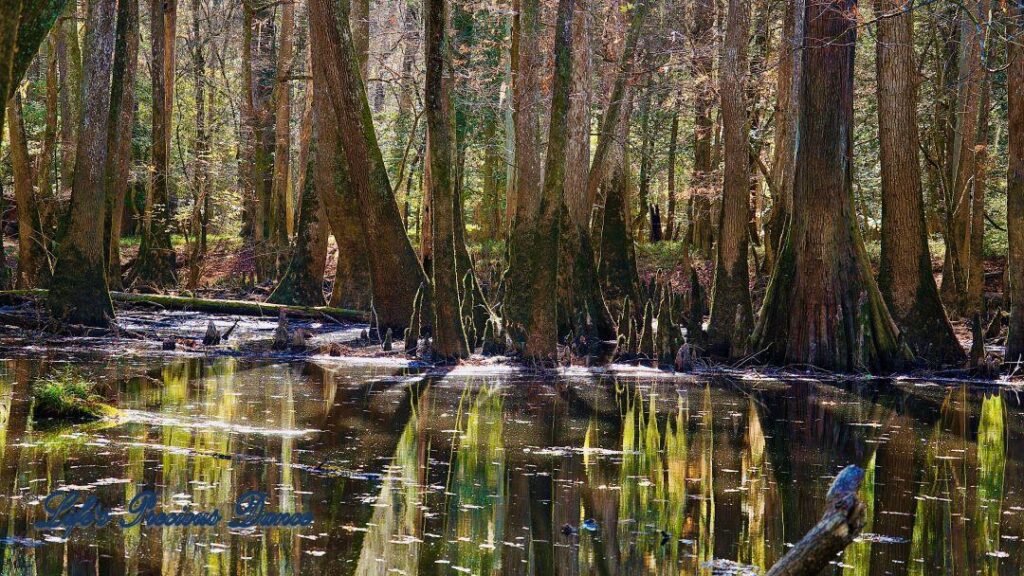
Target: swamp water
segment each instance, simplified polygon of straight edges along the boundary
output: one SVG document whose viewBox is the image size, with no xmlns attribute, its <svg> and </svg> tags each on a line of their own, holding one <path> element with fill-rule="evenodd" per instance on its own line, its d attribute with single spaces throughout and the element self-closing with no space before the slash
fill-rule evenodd
<svg viewBox="0 0 1024 576">
<path fill-rule="evenodd" d="M 817 522 L 831 476 L 851 462 L 867 469 L 861 496 L 869 507 L 865 535 L 847 549 L 833 571 L 844 574 L 1022 574 L 1024 562 L 1024 410 L 1015 392 L 900 382 L 828 384 L 807 380 L 674 378 L 640 373 L 615 376 L 573 370 L 553 381 L 504 370 L 463 369 L 429 376 L 401 366 L 306 362 L 279 364 L 222 359 L 76 361 L 123 410 L 122 420 L 55 430 L 31 419 L 32 380 L 60 366 L 56 361 L 17 359 L 0 363 L 0 550 L 2 574 L 260 574 L 560 574 L 707 574 L 730 561 L 765 568 Z M 215 527 L 108 526 L 67 531 L 37 529 L 46 495 L 60 488 L 98 497 L 116 519 L 125 517 L 125 504 L 142 491 L 153 490 L 162 511 L 220 510 L 225 520 Z M 314 524 L 304 529 L 228 527 L 235 499 L 251 490 L 268 492 L 271 512 L 312 513 Z"/>
</svg>

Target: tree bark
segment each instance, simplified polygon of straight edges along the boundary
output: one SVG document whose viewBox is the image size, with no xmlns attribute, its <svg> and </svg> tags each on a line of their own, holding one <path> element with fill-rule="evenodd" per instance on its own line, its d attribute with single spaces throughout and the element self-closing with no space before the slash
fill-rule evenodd
<svg viewBox="0 0 1024 576">
<path fill-rule="evenodd" d="M 753 317 L 749 286 L 748 249 L 748 225 L 750 218 L 750 166 L 749 121 L 747 115 L 747 82 L 748 72 L 747 49 L 750 20 L 750 11 L 744 0 L 729 0 L 725 41 L 720 58 L 720 90 L 724 132 L 724 183 L 718 227 L 717 255 L 713 288 L 708 344 L 710 352 L 733 358 L 745 355 L 753 322 Z"/>
<path fill-rule="evenodd" d="M 311 39 L 316 61 L 323 61 L 324 82 L 339 130 L 350 182 L 357 198 L 364 231 L 373 290 L 373 304 L 382 330 L 389 328 L 400 334 L 411 317 L 414 295 L 427 280 L 405 232 L 377 141 L 371 114 L 357 64 L 353 57 L 352 41 L 346 14 L 333 8 L 330 0 L 310 0 Z"/>
<path fill-rule="evenodd" d="M 786 3 L 783 30 L 783 41 L 777 75 L 777 90 L 775 114 L 775 129 L 773 149 L 773 160 L 770 178 L 773 184 L 772 206 L 765 233 L 766 269 L 770 270 L 783 239 L 785 229 L 792 211 L 793 176 L 795 172 L 796 140 L 799 117 L 799 88 L 801 80 L 802 58 L 801 46 L 803 41 L 805 0 L 795 0 Z"/>
<path fill-rule="evenodd" d="M 350 4 L 350 15 L 353 47 L 356 59 L 359 65 L 360 74 L 365 85 L 368 80 L 369 56 L 369 0 L 348 0 Z"/>
<path fill-rule="evenodd" d="M 587 206 L 592 207 L 598 203 L 598 191 L 605 179 L 609 177 L 614 168 L 609 160 L 621 128 L 621 118 L 631 113 L 632 98 L 627 95 L 628 89 L 627 84 L 633 68 L 635 51 L 642 29 L 644 19 L 651 0 L 640 0 L 633 6 L 633 12 L 621 55 L 617 72 L 604 114 L 601 120 L 601 129 L 595 149 L 587 182 Z M 597 223 L 591 223 L 595 228 Z"/>
<path fill-rule="evenodd" d="M 108 292 L 104 265 L 103 220 L 105 201 L 103 174 L 107 152 L 107 135 L 110 111 L 110 81 L 115 40 L 116 0 L 93 0 L 88 6 L 84 77 L 85 92 L 91 96 L 85 102 L 79 133 L 78 152 L 67 233 L 60 245 L 57 262 L 48 298 L 50 310 L 56 318 L 72 323 L 103 327 L 114 313 Z"/>
<path fill-rule="evenodd" d="M 983 81 L 986 71 L 982 66 L 982 46 L 987 40 L 984 26 L 976 23 L 986 20 L 988 0 L 973 0 L 962 5 L 957 14 L 960 24 L 960 51 L 957 75 L 957 87 L 955 124 L 947 180 L 951 186 L 947 191 L 945 233 L 946 255 L 944 259 L 941 294 L 948 308 L 960 316 L 970 317 L 981 302 L 970 302 L 968 296 L 969 268 L 973 186 L 976 169 L 976 150 Z M 964 14 L 969 9 L 972 15 Z"/>
<path fill-rule="evenodd" d="M 431 170 L 430 191 L 433 208 L 431 220 L 433 231 L 431 238 L 433 259 L 431 270 L 433 285 L 434 303 L 433 350 L 436 357 L 448 361 L 466 358 L 470 354 L 461 314 L 460 283 L 456 269 L 455 228 L 455 186 L 452 162 L 454 149 L 451 101 L 451 77 L 446 74 L 446 62 L 449 45 L 447 30 L 447 8 L 444 0 L 426 0 L 424 8 L 425 35 L 424 48 L 426 75 L 424 100 L 428 135 L 427 160 Z"/>
<path fill-rule="evenodd" d="M 152 55 L 150 64 L 152 84 L 152 158 L 150 187 L 144 219 L 143 233 L 134 275 L 137 282 L 156 287 L 172 286 L 176 281 L 175 268 L 175 255 L 171 242 L 171 227 L 173 218 L 171 185 L 168 178 L 175 74 L 175 40 L 177 0 L 151 0 L 151 33 Z"/>
<path fill-rule="evenodd" d="M 31 165 L 24 125 L 20 95 L 17 93 L 8 100 L 7 108 L 9 140 L 11 151 L 11 165 L 17 209 L 18 235 L 18 267 L 14 286 L 19 289 L 46 286 L 50 277 L 50 269 L 45 250 L 45 239 L 41 229 L 36 194 L 34 189 Z"/>
<path fill-rule="evenodd" d="M 558 275 L 558 308 L 559 336 L 563 337 L 569 334 L 593 336 L 603 339 L 614 339 L 614 326 L 599 283 L 590 224 L 592 206 L 589 201 L 587 187 L 590 168 L 590 156 L 591 56 L 591 17 L 587 0 L 577 0 L 574 17 L 573 37 L 572 85 L 568 114 L 568 135 L 563 202 L 560 224 Z"/>
<path fill-rule="evenodd" d="M 770 362 L 809 364 L 832 370 L 853 371 L 864 369 L 886 371 L 900 368 L 912 357 L 901 338 L 873 279 L 855 218 L 851 183 L 853 98 L 853 64 L 856 35 L 855 0 L 808 0 L 804 19 L 806 26 L 803 51 L 799 130 L 792 218 L 768 287 L 753 341 L 755 350 L 764 350 Z"/>
<path fill-rule="evenodd" d="M 714 99 L 712 84 L 714 22 L 715 0 L 693 0 L 693 21 L 691 31 L 695 53 L 693 57 L 693 72 L 696 85 L 694 129 L 694 161 L 690 184 L 689 201 L 691 205 L 692 215 L 687 233 L 687 244 L 705 256 L 711 257 L 714 238 L 714 232 L 711 221 L 711 210 L 714 179 L 713 148 L 712 144 L 715 132 L 715 123 L 711 115 Z"/>
<path fill-rule="evenodd" d="M 559 0 L 556 20 L 554 50 L 554 70 L 547 154 L 542 189 L 519 188 L 516 219 L 510 239 L 510 256 L 505 295 L 506 328 L 525 358 L 545 362 L 557 361 L 557 297 L 558 259 L 551 257 L 559 251 L 559 216 L 562 206 L 565 182 L 568 127 L 569 98 L 572 81 L 572 24 L 575 0 Z M 525 36 L 539 27 L 539 8 L 537 0 L 522 0 L 520 30 Z M 535 56 L 524 35 L 519 42 L 519 74 L 524 76 Z M 516 180 L 521 184 L 534 177 L 532 166 L 523 166 Z M 519 121 L 523 121 L 523 110 L 519 110 Z M 528 137 L 532 136 L 529 129 L 524 129 Z"/>
<path fill-rule="evenodd" d="M 269 302 L 310 306 L 322 306 L 324 302 L 323 285 L 329 229 L 325 212 L 316 190 L 316 152 L 312 151 L 313 113 L 313 86 L 308 86 L 307 91 L 307 101 L 300 132 L 299 166 L 304 166 L 306 173 L 301 182 L 296 230 L 289 263 L 279 284 L 269 298 Z"/>
<path fill-rule="evenodd" d="M 1018 42 L 1008 42 L 1007 92 L 1008 96 L 1008 129 L 1007 216 L 1008 253 L 1007 257 L 1008 299 L 1010 304 L 1009 327 L 1005 347 L 1005 361 L 1010 362 L 1024 363 L 1024 50 Z M 1010 11 L 1014 32 L 1021 31 L 1020 23 L 1024 17 L 1024 10 L 1019 3 L 1010 3 Z"/>
<path fill-rule="evenodd" d="M 60 93 L 61 143 L 60 185 L 57 199 L 61 203 L 60 210 L 66 208 L 66 203 L 70 197 L 75 163 L 77 140 L 77 129 L 79 125 L 82 108 L 82 70 L 81 49 L 79 44 L 78 27 L 77 2 L 70 2 L 60 21 L 57 44 L 60 84 L 67 88 Z"/>
<path fill-rule="evenodd" d="M 269 248 L 274 255 L 274 270 L 282 273 L 287 265 L 291 217 L 288 210 L 291 187 L 290 157 L 291 151 L 291 81 L 290 76 L 293 65 L 295 19 L 295 3 L 287 2 L 282 4 L 273 100 L 275 141 L 269 223 L 270 227 Z M 306 166 L 300 166 L 300 170 L 306 170 Z"/>
<path fill-rule="evenodd" d="M 613 313 L 619 314 L 628 298 L 633 309 L 632 313 L 635 317 L 642 313 L 644 305 L 642 300 L 630 216 L 630 188 L 632 181 L 626 143 L 629 129 L 629 122 L 632 106 L 632 98 L 627 94 L 622 105 L 622 115 L 619 119 L 619 126 L 607 158 L 610 170 L 602 186 L 605 199 L 599 236 L 600 250 L 598 258 L 598 273 L 607 302 Z"/>
<path fill-rule="evenodd" d="M 134 87 L 138 58 L 139 30 L 138 0 L 119 0 L 111 92 L 110 122 L 107 145 L 108 155 L 105 172 L 106 208 L 105 225 L 106 255 L 106 271 L 108 286 L 117 291 L 123 287 L 120 254 L 120 242 L 125 199 L 128 189 L 130 173 L 132 132 L 134 119 L 135 100 Z"/>
<path fill-rule="evenodd" d="M 912 11 L 900 11 L 901 0 L 874 0 L 876 14 L 895 14 L 879 20 L 877 24 L 876 58 L 878 93 L 878 116 L 882 196 L 882 246 L 878 282 L 880 291 L 896 323 L 908 344 L 918 357 L 929 362 L 946 364 L 961 363 L 966 359 L 943 308 L 934 279 L 928 246 L 918 153 L 919 143 L 917 119 L 916 66 L 914 59 Z"/>
<path fill-rule="evenodd" d="M 57 148 L 59 95 L 58 82 L 58 57 L 56 48 L 59 29 L 55 28 L 49 33 L 46 76 L 46 122 L 42 139 L 42 148 L 37 159 L 35 176 L 37 188 L 37 204 L 44 245 L 48 251 L 54 237 L 54 220 L 56 195 L 54 188 L 54 152 Z M 47 254 L 48 266 L 52 263 Z"/>
<path fill-rule="evenodd" d="M 676 188 L 676 157 L 678 145 L 678 140 L 679 118 L 678 112 L 673 112 L 668 150 L 667 196 L 667 216 L 665 220 L 665 225 L 664 238 L 669 241 L 674 241 L 676 233 L 676 207 L 677 203 Z"/>
<path fill-rule="evenodd" d="M 207 131 L 206 90 L 206 66 L 204 50 L 204 42 L 201 38 L 201 0 L 191 0 L 192 22 L 192 38 L 193 80 L 194 84 L 193 103 L 195 108 L 196 128 L 193 144 L 193 203 L 190 220 L 192 242 L 189 257 L 189 270 L 186 285 L 189 290 L 197 289 L 201 280 L 203 259 L 205 259 L 205 245 L 203 234 L 204 209 L 208 203 L 208 187 L 209 135 Z"/>
<path fill-rule="evenodd" d="M 244 9 L 245 26 L 243 32 L 243 70 L 245 89 L 245 102 L 243 106 L 243 139 L 246 143 L 243 169 L 244 195 L 247 211 L 247 230 L 254 253 L 257 280 L 270 281 L 275 276 L 276 253 L 273 247 L 272 213 L 274 164 L 276 141 L 273 96 L 277 83 L 275 30 L 273 8 L 263 6 L 256 10 L 246 2 Z"/>
</svg>

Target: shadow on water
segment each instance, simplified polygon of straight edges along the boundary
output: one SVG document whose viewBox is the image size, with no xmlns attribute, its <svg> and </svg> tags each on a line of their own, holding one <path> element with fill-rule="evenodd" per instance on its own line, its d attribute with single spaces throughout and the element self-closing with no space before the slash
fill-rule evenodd
<svg viewBox="0 0 1024 576">
<path fill-rule="evenodd" d="M 53 362 L 9 359 L 0 369 L 0 574 L 358 574 L 535 574 L 539 575 L 710 574 L 712 564 L 730 561 L 765 569 L 817 521 L 830 478 L 845 464 L 857 463 L 867 469 L 861 495 L 869 510 L 865 535 L 838 557 L 833 572 L 851 576 L 875 574 L 1020 574 L 1024 567 L 1024 410 L 1013 392 L 889 382 L 826 384 L 809 380 L 669 380 L 577 375 L 542 381 L 516 373 L 483 374 L 466 371 L 423 374 L 393 367 L 308 363 L 271 364 L 225 359 L 151 363 L 123 360 L 82 365 L 125 412 L 121 421 L 54 430 L 37 429 L 31 415 L 31 381 L 53 367 Z M 312 513 L 314 526 L 298 529 L 206 527 L 111 526 L 66 531 L 37 529 L 46 495 L 61 488 L 94 495 L 120 518 L 128 501 L 144 490 L 153 490 L 164 511 L 218 509 L 227 520 L 239 495 L 251 490 L 266 491 L 271 512 Z"/>
</svg>

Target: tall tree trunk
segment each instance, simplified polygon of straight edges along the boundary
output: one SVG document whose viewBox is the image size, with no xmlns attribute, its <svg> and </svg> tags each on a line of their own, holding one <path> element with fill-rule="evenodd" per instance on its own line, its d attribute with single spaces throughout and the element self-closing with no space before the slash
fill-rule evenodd
<svg viewBox="0 0 1024 576">
<path fill-rule="evenodd" d="M 587 182 L 587 202 L 588 210 L 598 203 L 598 192 L 600 187 L 611 174 L 614 168 L 609 158 L 614 152 L 617 137 L 621 128 L 621 117 L 630 115 L 632 98 L 627 95 L 628 89 L 627 84 L 633 68 L 634 56 L 646 14 L 651 0 L 640 0 L 635 4 L 620 59 L 618 68 L 610 96 L 601 121 L 601 129 L 595 149 Z"/>
<path fill-rule="evenodd" d="M 61 91 L 60 101 L 61 129 L 61 157 L 60 186 L 58 198 L 61 203 L 60 210 L 65 209 L 71 193 L 76 154 L 77 132 L 82 111 L 82 63 L 81 48 L 79 43 L 77 2 L 68 2 L 67 8 L 60 21 L 57 48 L 60 83 L 65 89 Z"/>
<path fill-rule="evenodd" d="M 274 303 L 311 306 L 324 304 L 323 285 L 329 229 L 326 214 L 317 193 L 315 171 L 320 169 L 315 160 L 317 152 L 313 150 L 313 86 L 308 84 L 305 108 L 301 121 L 298 165 L 305 168 L 305 175 L 298 180 L 300 192 L 296 230 L 291 251 L 291 258 L 280 282 L 267 301 Z"/>
<path fill-rule="evenodd" d="M 504 300 L 501 313 L 505 327 L 515 344 L 522 350 L 527 338 L 530 304 L 523 300 L 532 280 L 533 270 L 524 264 L 530 260 L 525 252 L 521 260 L 518 250 L 529 251 L 528 247 L 539 212 L 541 189 L 540 141 L 538 116 L 540 87 L 538 77 L 540 62 L 537 44 L 531 40 L 540 36 L 540 17 L 538 0 L 513 0 L 513 54 L 516 60 L 513 66 L 513 96 L 515 139 L 515 176 L 509 196 L 514 203 L 513 217 L 509 224 L 508 255 L 509 266 L 505 272 L 503 282 L 505 287 Z M 523 264 L 512 264 L 517 260 Z"/>
<path fill-rule="evenodd" d="M 800 89 L 800 117 L 792 219 L 772 274 L 753 341 L 753 349 L 766 351 L 766 357 L 776 363 L 800 363 L 850 372 L 863 368 L 884 371 L 900 368 L 912 356 L 904 344 L 874 281 L 855 219 L 852 194 L 853 65 L 856 35 L 855 0 L 808 0 L 805 15 L 806 28 L 802 58 L 803 74 Z"/>
<path fill-rule="evenodd" d="M 328 98 L 327 89 L 320 80 L 323 76 L 320 60 L 315 58 L 313 62 L 314 122 L 314 164 L 313 185 L 336 241 L 338 251 L 335 277 L 329 302 L 331 306 L 362 310 L 371 309 L 372 289 L 366 244 L 357 199 L 349 177 L 347 168 L 339 142 L 338 129 Z"/>
<path fill-rule="evenodd" d="M 745 354 L 753 322 L 753 317 L 749 286 L 748 249 L 748 225 L 750 218 L 750 166 L 749 123 L 747 115 L 747 83 L 748 73 L 747 50 L 750 19 L 750 11 L 744 0 L 729 0 L 725 39 L 720 58 L 720 92 L 724 131 L 724 181 L 721 210 L 719 215 L 717 253 L 709 329 L 709 350 L 714 353 L 734 358 Z"/>
<path fill-rule="evenodd" d="M 17 211 L 18 233 L 18 267 L 14 287 L 21 289 L 45 287 L 50 277 L 49 263 L 44 248 L 45 242 L 40 225 L 36 195 L 34 190 L 31 164 L 23 121 L 21 97 L 17 92 L 7 103 L 7 112 L 11 162 Z"/>
<path fill-rule="evenodd" d="M 288 222 L 291 217 L 288 210 L 291 187 L 290 157 L 291 151 L 291 82 L 290 75 L 293 64 L 295 16 L 294 3 L 288 2 L 282 5 L 278 46 L 276 73 L 276 81 L 274 87 L 275 145 L 270 212 L 269 217 L 270 230 L 269 247 L 274 255 L 274 267 L 276 272 L 282 272 L 288 263 L 289 229 Z M 300 170 L 306 170 L 306 166 L 300 166 Z"/>
<path fill-rule="evenodd" d="M 783 31 L 783 41 L 777 75 L 773 161 L 770 176 L 774 191 L 771 210 L 765 232 L 766 269 L 771 269 L 780 246 L 792 211 L 792 197 L 799 115 L 799 102 L 802 62 L 802 46 L 804 30 L 805 0 L 795 0 L 786 3 Z"/>
<path fill-rule="evenodd" d="M 272 217 L 274 161 L 276 142 L 273 96 L 277 83 L 275 30 L 273 9 L 265 6 L 254 11 L 252 6 L 245 4 L 245 18 L 248 22 L 243 33 L 243 61 L 248 54 L 249 67 L 243 67 L 246 92 L 244 135 L 246 146 L 244 173 L 249 216 L 247 225 L 255 258 L 256 277 L 261 281 L 273 280 L 275 274 L 276 254 L 272 245 L 273 238 Z"/>
<path fill-rule="evenodd" d="M 425 35 L 424 49 L 426 68 L 425 94 L 424 98 L 429 144 L 427 151 L 427 161 L 431 169 L 430 190 L 433 207 L 431 225 L 433 229 L 432 240 L 434 260 L 431 269 L 433 283 L 434 305 L 433 346 L 435 355 L 444 360 L 456 360 L 468 357 L 469 349 L 461 317 L 460 282 L 456 271 L 455 240 L 455 176 L 452 164 L 454 149 L 451 101 L 451 77 L 446 74 L 446 62 L 449 46 L 447 30 L 447 12 L 445 0 L 426 0 L 424 8 Z"/>
<path fill-rule="evenodd" d="M 693 212 L 687 233 L 687 241 L 690 246 L 705 256 L 710 257 L 714 240 L 714 232 L 711 220 L 714 177 L 713 144 L 716 127 L 711 115 L 714 99 L 714 92 L 712 87 L 713 49 L 715 10 L 715 0 L 693 0 L 693 22 L 691 31 L 695 53 L 693 57 L 693 73 L 696 84 L 696 94 L 694 128 L 694 161 L 690 184 L 689 201 Z"/>
<path fill-rule="evenodd" d="M 1009 325 L 1004 359 L 1008 362 L 1024 363 L 1024 48 L 1017 42 L 1008 42 L 1007 92 L 1008 96 L 1008 131 L 1007 218 L 1008 253 L 1007 258 L 1008 298 L 1010 305 Z M 1024 19 L 1024 8 L 1018 3 L 1010 3 L 1010 13 L 1013 23 L 1012 30 L 1019 33 Z"/>
<path fill-rule="evenodd" d="M 882 190 L 882 245 L 878 284 L 885 302 L 908 344 L 919 358 L 935 363 L 963 363 L 965 357 L 943 308 L 934 279 L 928 246 L 918 153 L 919 143 L 917 120 L 916 66 L 914 56 L 912 11 L 901 12 L 902 0 L 874 0 L 875 13 L 895 15 L 878 20 L 877 26 L 876 59 L 878 94 L 878 117 Z"/>
<path fill-rule="evenodd" d="M 970 186 L 971 196 L 969 228 L 965 239 L 967 270 L 966 289 L 966 312 L 972 316 L 977 313 L 984 313 L 983 291 L 984 287 L 983 244 L 985 220 L 985 198 L 988 167 L 988 153 L 990 126 L 990 109 L 991 79 L 987 74 L 982 81 L 982 93 L 979 106 L 978 133 L 976 143 L 973 181 Z"/>
<path fill-rule="evenodd" d="M 644 88 L 639 110 L 640 120 L 640 161 L 638 179 L 637 213 L 632 226 L 636 241 L 641 243 L 645 235 L 644 228 L 649 212 L 649 196 L 651 176 L 651 167 L 656 127 L 652 127 L 650 119 L 651 113 L 651 88 L 649 80 Z"/>
<path fill-rule="evenodd" d="M 670 137 L 668 149 L 667 202 L 667 215 L 665 222 L 664 238 L 669 241 L 675 240 L 676 231 L 676 211 L 677 199 L 676 188 L 677 184 L 676 175 L 676 158 L 678 145 L 679 115 L 677 111 L 674 111 L 670 131 Z"/>
<path fill-rule="evenodd" d="M 134 275 L 137 282 L 156 287 L 170 286 L 176 282 L 175 271 L 175 253 L 171 244 L 171 228 L 173 220 L 171 185 L 169 181 L 169 166 L 175 66 L 175 39 L 177 0 L 151 0 L 151 33 L 152 55 L 150 63 L 152 84 L 152 148 L 151 179 L 138 258 Z"/>
<path fill-rule="evenodd" d="M 368 80 L 369 64 L 369 0 L 348 0 L 350 4 L 350 21 L 354 54 L 359 66 L 359 71 L 365 87 Z"/>
<path fill-rule="evenodd" d="M 193 203 L 190 220 L 192 243 L 189 256 L 189 270 L 186 285 L 189 290 L 196 290 L 199 286 L 202 273 L 202 264 L 205 257 L 205 245 L 203 238 L 204 209 L 207 204 L 208 187 L 209 137 L 207 130 L 206 87 L 206 65 L 201 25 L 201 0 L 191 0 L 192 21 L 193 81 L 194 85 L 193 102 L 195 108 L 196 128 L 193 145 Z"/>
<path fill-rule="evenodd" d="M 568 135 L 563 202 L 560 224 L 558 275 L 558 317 L 560 338 L 571 333 L 606 339 L 614 338 L 614 326 L 599 283 L 590 224 L 592 206 L 587 195 L 587 182 L 590 169 L 590 117 L 592 64 L 590 5 L 587 0 L 577 0 L 574 17 L 573 36 L 572 84 L 568 115 Z"/>
<path fill-rule="evenodd" d="M 339 130 L 350 182 L 357 198 L 364 231 L 373 290 L 373 303 L 381 329 L 392 328 L 399 334 L 406 326 L 411 316 L 415 294 L 427 279 L 406 235 L 377 141 L 372 118 L 357 64 L 353 57 L 352 39 L 348 24 L 348 15 L 332 6 L 330 0 L 310 0 L 311 40 L 316 60 L 323 60 L 324 82 Z"/>
<path fill-rule="evenodd" d="M 956 120 L 948 167 L 950 173 L 947 179 L 951 186 L 947 191 L 945 233 L 946 254 L 944 261 L 941 294 L 948 308 L 954 310 L 956 314 L 969 317 L 976 307 L 968 299 L 969 251 L 972 205 L 972 187 L 976 170 L 976 149 L 983 80 L 986 71 L 982 66 L 982 45 L 987 41 L 984 26 L 978 23 L 986 21 L 988 0 L 973 0 L 962 5 L 957 17 L 960 22 L 960 52 L 957 75 Z M 970 9 L 971 15 L 962 12 Z"/>
<path fill-rule="evenodd" d="M 114 313 L 107 289 L 104 261 L 103 227 L 105 202 L 104 183 L 104 169 L 107 152 L 107 135 L 110 112 L 110 81 L 115 40 L 116 0 L 93 0 L 88 6 L 84 75 L 84 89 L 91 96 L 86 100 L 79 131 L 78 154 L 67 233 L 60 245 L 54 275 L 48 295 L 48 304 L 55 317 L 72 323 L 105 326 Z"/>
<path fill-rule="evenodd" d="M 632 106 L 632 98 L 627 94 L 622 107 L 622 116 L 619 121 L 619 128 L 606 158 L 610 169 L 602 187 L 605 200 L 600 229 L 594 232 L 599 238 L 598 273 L 607 302 L 613 313 L 619 314 L 627 298 L 632 305 L 634 315 L 642 314 L 643 306 L 636 261 L 634 237 L 629 216 L 632 179 L 626 143 L 629 129 L 629 122 Z"/>
<path fill-rule="evenodd" d="M 108 155 L 105 172 L 106 213 L 105 217 L 106 271 L 108 285 L 111 289 L 119 290 L 123 287 L 122 282 L 120 251 L 120 242 L 125 201 L 129 183 L 131 159 L 131 147 L 135 102 L 134 85 L 138 58 L 139 30 L 138 0 L 120 0 L 119 5 L 111 90 L 111 100 L 107 147 Z"/>
<path fill-rule="evenodd" d="M 554 50 L 554 70 L 547 153 L 542 190 L 535 192 L 520 188 L 526 194 L 520 195 L 515 225 L 511 237 L 509 270 L 507 277 L 505 311 L 518 307 L 523 309 L 516 317 L 526 321 L 521 325 L 509 324 L 508 328 L 524 356 L 529 359 L 549 362 L 557 360 L 558 325 L 557 316 L 557 295 L 558 259 L 551 256 L 559 251 L 559 216 L 562 206 L 565 181 L 568 140 L 567 120 L 570 104 L 569 98 L 572 81 L 572 25 L 575 0 L 559 0 L 556 20 Z M 536 0 L 524 0 L 520 16 L 523 33 L 535 30 L 539 23 L 539 7 Z M 526 61 L 520 59 L 520 74 L 525 70 Z M 519 47 L 522 59 L 524 44 L 521 40 Z M 532 212 L 524 210 L 529 206 Z"/>
<path fill-rule="evenodd" d="M 482 138 L 485 143 L 482 171 L 482 195 L 476 219 L 480 222 L 482 240 L 495 241 L 501 236 L 501 197 L 500 182 L 502 178 L 502 158 L 495 142 L 497 134 L 498 119 L 495 113 L 491 112 L 485 117 Z"/>
<path fill-rule="evenodd" d="M 44 250 L 49 250 L 54 236 L 54 222 L 56 194 L 54 188 L 54 153 L 57 148 L 59 94 L 58 83 L 58 62 L 56 46 L 59 27 L 49 33 L 46 78 L 46 121 L 42 142 L 42 148 L 37 160 L 35 177 L 37 188 L 37 205 Z M 48 266 L 52 263 L 47 253 Z"/>
</svg>

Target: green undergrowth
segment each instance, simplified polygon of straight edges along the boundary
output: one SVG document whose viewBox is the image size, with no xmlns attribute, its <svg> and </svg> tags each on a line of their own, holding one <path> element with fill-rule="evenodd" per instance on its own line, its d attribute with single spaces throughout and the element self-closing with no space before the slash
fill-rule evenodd
<svg viewBox="0 0 1024 576">
<path fill-rule="evenodd" d="M 117 415 L 117 410 L 104 402 L 102 397 L 94 393 L 95 384 L 73 368 L 65 367 L 36 380 L 32 389 L 32 412 L 34 421 L 46 420 L 73 423 L 90 422 Z"/>
</svg>

